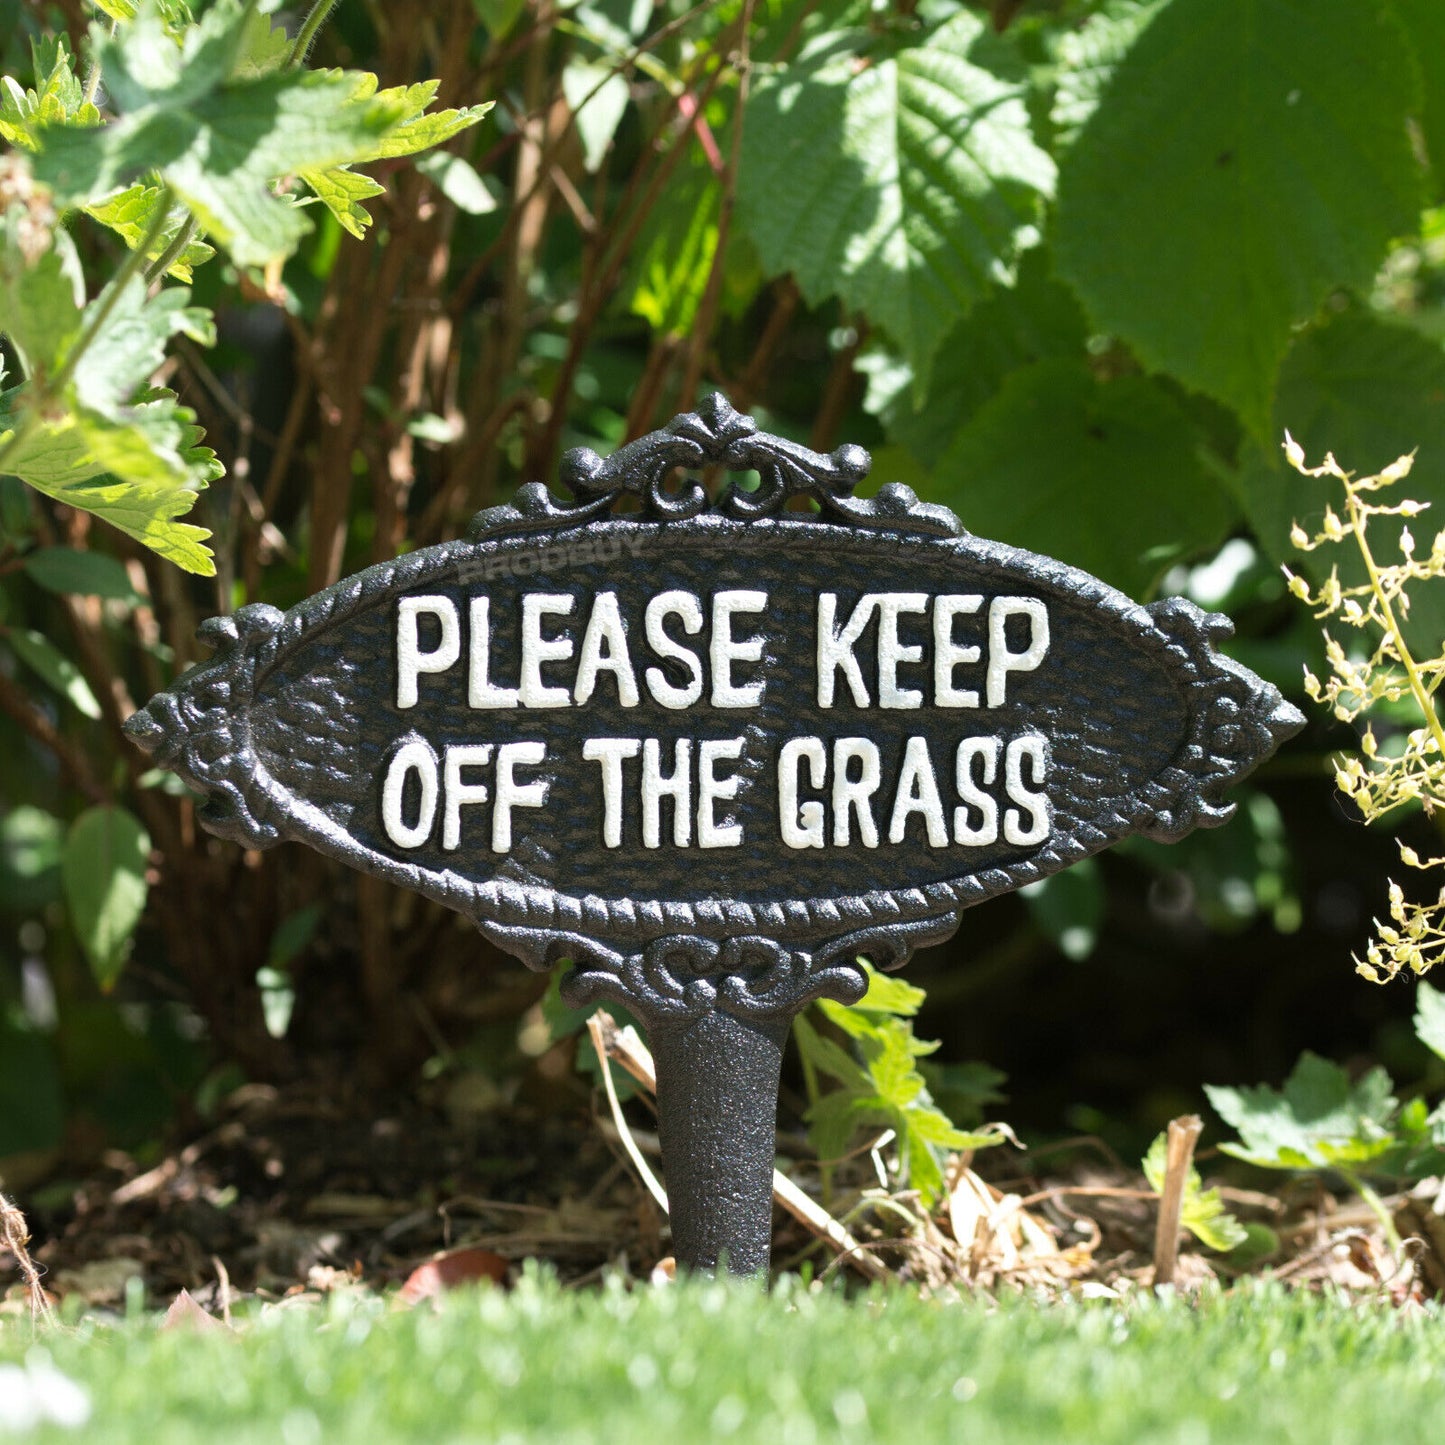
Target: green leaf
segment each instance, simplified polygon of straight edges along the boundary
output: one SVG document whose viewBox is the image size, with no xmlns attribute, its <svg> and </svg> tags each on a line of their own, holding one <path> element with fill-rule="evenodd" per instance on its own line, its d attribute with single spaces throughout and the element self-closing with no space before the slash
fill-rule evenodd
<svg viewBox="0 0 1445 1445">
<path fill-rule="evenodd" d="M 164 361 L 166 343 L 172 335 L 183 334 L 203 346 L 215 345 L 215 325 L 209 309 L 187 306 L 190 293 L 185 287 L 170 287 L 149 298 L 144 280 L 133 276 L 125 285 L 77 363 L 71 381 L 77 403 L 115 421 L 126 419 L 126 407 Z M 87 324 L 106 303 L 111 289 L 109 285 L 84 313 Z"/>
<path fill-rule="evenodd" d="M 887 974 L 870 967 L 868 971 L 868 988 L 863 998 L 853 1007 L 858 1010 L 901 1018 L 913 1018 L 926 999 L 925 991 L 898 976 Z"/>
<path fill-rule="evenodd" d="M 284 971 L 311 941 L 324 916 L 321 904 L 312 904 L 291 913 L 278 924 L 272 936 L 268 953 L 267 968 L 279 972 Z"/>
<path fill-rule="evenodd" d="M 145 390 L 145 381 L 164 361 L 166 340 L 179 331 L 208 346 L 215 338 L 210 312 L 188 306 L 189 291 L 172 287 L 148 299 L 144 281 L 135 276 L 126 283 L 76 365 L 64 398 L 70 410 L 45 416 L 5 458 L 6 471 L 62 502 L 94 513 L 186 569 L 208 575 L 214 572 L 210 551 L 200 544 L 209 532 L 174 520 L 191 509 L 197 492 L 222 474 L 213 452 L 201 444 L 193 413 L 177 404 L 173 393 Z M 27 397 L 27 387 L 0 396 L 0 448 L 5 446 L 16 423 L 13 407 Z M 110 287 L 82 315 L 86 324 L 109 302 Z"/>
<path fill-rule="evenodd" d="M 118 233 L 132 250 L 136 249 L 150 232 L 156 206 L 164 193 L 160 188 L 136 183 L 104 201 L 83 207 L 85 213 Z M 215 249 L 198 239 L 190 241 L 166 273 L 187 284 L 192 280 L 193 268 L 214 256 Z M 165 228 L 147 251 L 147 259 L 157 260 L 175 239 L 187 219 L 185 208 L 176 207 Z"/>
<path fill-rule="evenodd" d="M 959 432 L 939 465 L 930 496 L 953 507 L 970 530 L 1061 559 L 1095 574 L 1134 597 L 1148 594 L 1171 563 L 1219 544 L 1235 519 L 1235 506 L 1200 458 L 1201 442 L 1188 418 L 1161 382 L 1131 374 L 1103 383 L 1080 361 L 1052 360 L 1016 372 Z"/>
<path fill-rule="evenodd" d="M 1301 334 L 1281 370 L 1270 445 L 1249 448 L 1240 472 L 1247 516 L 1264 549 L 1277 560 L 1308 572 L 1313 564 L 1339 564 L 1342 582 L 1349 586 L 1365 580 L 1364 568 L 1353 548 L 1338 547 L 1306 559 L 1289 545 L 1290 526 L 1296 520 L 1310 534 L 1319 530 L 1325 506 L 1342 500 L 1337 482 L 1302 477 L 1286 464 L 1279 444 L 1287 427 L 1314 464 L 1331 450 L 1345 468 L 1357 473 L 1372 474 L 1418 446 L 1425 461 L 1396 492 L 1434 505 L 1426 520 L 1445 512 L 1445 349 L 1416 331 L 1366 314 L 1347 313 Z M 1436 585 L 1415 588 L 1406 638 L 1433 657 L 1445 632 L 1445 601 Z M 1378 555 L 1392 555 L 1397 545 L 1401 522 L 1383 517 L 1371 521 L 1371 542 Z"/>
<path fill-rule="evenodd" d="M 491 187 L 464 158 L 451 153 L 439 151 L 420 158 L 416 163 L 416 169 L 428 177 L 459 210 L 470 215 L 486 215 L 498 209 L 499 202 Z"/>
<path fill-rule="evenodd" d="M 131 410 L 128 421 L 116 422 L 92 413 L 39 424 L 7 462 L 7 470 L 58 501 L 93 513 L 190 572 L 214 576 L 213 556 L 202 541 L 211 534 L 203 528 L 174 520 L 193 507 L 198 489 L 222 474 L 213 452 L 197 444 L 201 433 L 188 409 L 178 406 L 170 393 L 163 393 Z M 10 431 L 0 431 L 0 446 L 5 446 Z"/>
<path fill-rule="evenodd" d="M 440 81 L 427 81 L 377 92 L 375 98 L 397 112 L 397 119 L 385 129 L 366 154 L 358 159 L 371 160 L 403 157 L 440 145 L 478 122 L 494 107 L 492 102 L 426 113 L 426 109 L 435 97 Z M 368 98 L 377 83 L 375 75 L 363 74 L 355 94 L 358 100 Z"/>
<path fill-rule="evenodd" d="M 133 585 L 124 565 L 117 559 L 102 553 L 58 546 L 40 548 L 26 554 L 22 564 L 27 575 L 41 587 L 54 594 L 92 595 L 134 606 L 144 601 Z"/>
<path fill-rule="evenodd" d="M 19 353 L 29 376 L 42 379 L 55 371 L 84 327 L 85 286 L 75 245 L 66 231 L 56 229 L 51 233 L 49 246 L 32 261 L 26 260 L 26 249 L 19 233 L 26 220 L 20 208 L 14 207 L 0 215 L 0 327 Z"/>
<path fill-rule="evenodd" d="M 73 70 L 71 57 L 63 38 L 41 39 L 34 47 L 34 71 L 37 88 L 23 89 L 10 76 L 0 77 L 0 140 L 29 152 L 35 150 L 37 129 L 45 125 L 95 125 L 100 117 L 95 104 L 85 101 L 82 87 Z"/>
<path fill-rule="evenodd" d="M 996 286 L 945 336 L 930 373 L 926 403 L 919 409 L 911 370 L 897 357 L 875 351 L 861 359 L 859 369 L 871 374 L 866 409 L 881 417 L 890 439 L 902 445 L 927 469 L 935 468 L 962 426 L 995 395 L 1008 375 L 1040 360 L 1081 356 L 1088 335 L 1084 317 L 1074 294 L 1053 276 L 1051 254 L 1042 245 L 1025 253 L 1019 264 L 1016 284 Z"/>
<path fill-rule="evenodd" d="M 1371 1070 L 1352 1086 L 1344 1069 L 1308 1051 L 1302 1054 L 1280 1093 L 1267 1086 L 1231 1088 L 1205 1085 L 1205 1090 L 1215 1110 L 1240 1133 L 1241 1142 L 1222 1144 L 1224 1152 L 1264 1167 L 1299 1169 L 1342 1167 L 1353 1173 L 1395 1148 L 1397 1141 L 1391 1128 L 1396 1105 L 1389 1076 L 1381 1067 Z"/>
<path fill-rule="evenodd" d="M 1093 951 L 1105 910 L 1105 892 L 1097 861 L 1087 857 L 1064 871 L 1020 889 L 1020 893 L 1034 922 L 1068 959 L 1077 962 L 1087 958 Z"/>
<path fill-rule="evenodd" d="M 38 912 L 58 896 L 63 827 L 53 814 L 24 803 L 8 810 L 0 822 L 0 909 L 10 912 Z"/>
<path fill-rule="evenodd" d="M 1419 77 L 1412 55 L 1384 0 L 1172 0 L 1145 29 L 1116 70 L 1108 90 L 1061 164 L 1055 239 L 1061 273 L 1074 285 L 1100 329 L 1122 337 L 1145 363 L 1233 406 L 1256 435 L 1268 434 L 1275 379 L 1294 325 L 1311 317 L 1332 289 L 1368 286 L 1393 237 L 1414 231 L 1422 198 L 1420 170 L 1406 134 L 1406 119 L 1418 107 Z"/>
<path fill-rule="evenodd" d="M 473 0 L 474 9 L 494 40 L 504 39 L 526 8 L 526 0 Z"/>
<path fill-rule="evenodd" d="M 889 49 L 886 39 L 875 54 L 829 54 L 811 70 L 796 62 L 761 77 L 750 100 L 739 181 L 739 214 L 770 273 L 791 271 L 810 305 L 834 294 L 886 331 L 910 364 L 921 395 L 935 353 L 948 330 L 995 282 L 1012 278 L 1019 252 L 1035 241 L 1042 202 L 1053 190 L 1054 164 L 1034 143 L 1029 130 L 1025 79 L 995 75 L 973 57 L 985 23 L 965 11 L 905 48 Z"/>
<path fill-rule="evenodd" d="M 718 215 L 722 194 L 709 168 L 702 162 L 681 167 L 681 173 L 669 188 L 668 204 L 652 209 L 633 252 L 632 273 L 636 281 L 628 304 L 632 312 L 646 320 L 655 331 L 678 337 L 689 335 L 704 297 L 718 241 Z"/>
<path fill-rule="evenodd" d="M 3 634 L 17 657 L 54 689 L 69 700 L 84 716 L 94 719 L 101 717 L 101 709 L 88 683 L 73 662 L 56 648 L 42 633 L 32 629 L 10 628 Z"/>
<path fill-rule="evenodd" d="M 1417 983 L 1416 1009 L 1414 1023 L 1417 1037 L 1440 1058 L 1445 1059 L 1445 992 L 1437 990 L 1422 980 Z"/>
<path fill-rule="evenodd" d="M 88 809 L 73 824 L 67 836 L 62 864 L 64 887 L 72 922 L 101 988 L 110 989 L 121 971 L 132 935 L 142 916 L 147 896 L 146 866 L 152 843 L 139 821 L 124 808 L 107 805 Z"/>
<path fill-rule="evenodd" d="M 609 61 L 589 60 L 574 56 L 563 69 L 561 83 L 564 96 L 575 117 L 575 125 L 582 148 L 585 169 L 590 173 L 596 171 L 605 157 L 630 99 L 629 85 L 623 75 Z"/>
<path fill-rule="evenodd" d="M 144 6 L 134 22 L 96 45 L 118 120 L 100 127 L 47 127 L 40 132 L 41 151 L 34 161 L 36 175 L 52 187 L 60 204 L 93 205 L 146 173 L 156 172 L 192 210 L 205 231 L 221 241 L 239 264 L 260 265 L 290 252 L 309 226 L 292 201 L 271 194 L 272 182 L 287 175 L 339 166 L 391 152 L 386 137 L 409 122 L 402 91 L 374 96 L 375 77 L 334 71 L 289 70 L 234 76 L 231 69 L 244 50 L 249 16 L 241 6 L 215 6 L 179 47 L 171 41 L 154 6 Z"/>
<path fill-rule="evenodd" d="M 1123 57 L 1168 0 L 1112 0 L 1077 28 L 1061 32 L 1054 47 L 1057 72 L 1054 100 L 1050 117 L 1054 130 L 1055 154 L 1061 154 L 1080 132 L 1097 107 Z"/>
<path fill-rule="evenodd" d="M 1434 193 L 1437 198 L 1445 195 L 1445 9 L 1435 0 L 1392 0 L 1395 13 L 1404 25 L 1423 76 L 1420 114 L 1420 130 L 1434 175 Z"/>
<path fill-rule="evenodd" d="M 357 105 L 374 99 L 392 108 L 394 119 L 382 135 L 369 146 L 359 147 L 351 162 L 356 163 L 410 155 L 443 142 L 475 123 L 491 109 L 491 103 L 424 114 L 436 93 L 437 80 L 376 92 L 377 78 L 370 74 L 346 73 L 353 84 L 352 99 Z M 311 166 L 297 169 L 299 175 L 350 233 L 360 238 L 372 219 L 360 202 L 383 193 L 384 188 L 368 177 L 354 174 L 344 166 L 323 167 Z"/>
<path fill-rule="evenodd" d="M 1247 1229 L 1225 1210 L 1219 1191 L 1215 1189 L 1204 1191 L 1198 1170 L 1191 1165 L 1187 1173 L 1181 1212 L 1181 1224 L 1207 1247 L 1220 1252 L 1230 1251 L 1245 1243 L 1249 1236 Z M 1161 1133 L 1154 1140 L 1141 1164 L 1150 1189 L 1162 1196 L 1167 1172 L 1167 1133 Z"/>
<path fill-rule="evenodd" d="M 386 188 L 367 175 L 355 173 L 343 165 L 326 170 L 302 170 L 298 174 L 343 227 L 353 236 L 361 239 L 371 221 L 370 214 L 361 203 L 384 193 Z"/>
</svg>

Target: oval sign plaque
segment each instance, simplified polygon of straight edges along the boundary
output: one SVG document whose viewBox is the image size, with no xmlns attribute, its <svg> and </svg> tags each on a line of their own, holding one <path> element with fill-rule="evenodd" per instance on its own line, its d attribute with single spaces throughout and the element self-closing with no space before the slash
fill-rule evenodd
<svg viewBox="0 0 1445 1445">
<path fill-rule="evenodd" d="M 1145 607 L 1067 565 L 965 534 L 952 514 L 892 485 L 867 502 L 851 495 L 869 460 L 856 446 L 822 455 L 764 433 L 720 399 L 604 459 L 586 450 L 568 454 L 562 476 L 577 500 L 563 505 L 537 484 L 476 519 L 468 537 L 365 570 L 287 611 L 252 605 L 202 628 L 217 651 L 129 721 L 130 735 L 209 799 L 201 815 L 210 830 L 254 848 L 291 838 L 463 911 L 494 941 L 537 969 L 570 958 L 569 998 L 624 998 L 658 1035 L 722 1013 L 774 1035 L 810 996 L 856 1000 L 864 986 L 859 954 L 888 969 L 956 930 L 963 908 L 1052 873 L 1135 832 L 1170 841 L 1230 816 L 1224 793 L 1304 721 L 1272 687 L 1214 650 L 1232 625 L 1177 598 Z M 734 479 L 714 503 L 688 471 L 755 472 L 754 488 Z"/>
</svg>

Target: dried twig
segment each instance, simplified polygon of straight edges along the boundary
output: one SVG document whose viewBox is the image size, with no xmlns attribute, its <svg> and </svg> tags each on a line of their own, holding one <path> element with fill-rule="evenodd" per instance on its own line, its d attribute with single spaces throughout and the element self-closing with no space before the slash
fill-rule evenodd
<svg viewBox="0 0 1445 1445">
<path fill-rule="evenodd" d="M 33 1324 L 54 1325 L 55 1317 L 49 1298 L 41 1282 L 40 1272 L 28 1252 L 29 1233 L 23 1214 L 5 1195 L 0 1194 L 0 1243 L 14 1255 L 25 1281 Z"/>
<path fill-rule="evenodd" d="M 825 1239 L 844 1260 L 869 1279 L 881 1280 L 891 1278 L 891 1272 L 869 1252 L 872 1246 L 859 1241 L 836 1219 L 776 1169 L 773 1175 L 773 1197 L 780 1206 L 821 1239 Z M 651 1053 L 632 1027 L 620 1028 L 606 1010 L 598 1010 L 589 1020 L 588 1026 L 600 1057 L 613 1059 L 650 1092 L 656 1094 L 656 1073 Z M 609 1078 L 604 1066 L 604 1079 Z"/>
<path fill-rule="evenodd" d="M 1181 1214 L 1188 1175 L 1192 1162 L 1195 1146 L 1203 1128 L 1202 1120 L 1196 1115 L 1189 1115 L 1170 1121 L 1167 1133 L 1166 1173 L 1159 1210 L 1154 1249 L 1154 1285 L 1173 1284 L 1177 1264 Z"/>
<path fill-rule="evenodd" d="M 599 1061 L 603 1081 L 614 1123 L 624 1148 L 652 1197 L 665 1214 L 669 1211 L 667 1196 L 662 1186 L 644 1159 L 622 1113 L 620 1103 L 612 1077 L 609 1061 L 609 1050 L 602 1021 L 604 1017 L 616 1027 L 610 1016 L 599 1013 L 588 1019 L 588 1029 Z"/>
</svg>

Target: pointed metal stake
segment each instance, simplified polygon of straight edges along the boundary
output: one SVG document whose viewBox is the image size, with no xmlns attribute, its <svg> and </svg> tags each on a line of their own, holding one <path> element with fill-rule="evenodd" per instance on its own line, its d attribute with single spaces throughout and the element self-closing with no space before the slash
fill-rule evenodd
<svg viewBox="0 0 1445 1445">
<path fill-rule="evenodd" d="M 721 1265 L 734 1275 L 764 1274 L 769 1265 L 778 1088 L 782 1052 L 791 1024 L 792 1013 L 755 1020 L 741 1020 L 721 1010 L 711 1010 L 690 1021 L 658 1020 L 646 1025 L 656 1065 L 659 1127 L 675 1257 L 684 1269 L 713 1272 Z"/>
</svg>

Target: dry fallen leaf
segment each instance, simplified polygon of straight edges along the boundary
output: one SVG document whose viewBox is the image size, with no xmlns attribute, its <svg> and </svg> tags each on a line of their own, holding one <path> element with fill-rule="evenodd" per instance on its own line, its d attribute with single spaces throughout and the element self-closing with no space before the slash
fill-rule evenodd
<svg viewBox="0 0 1445 1445">
<path fill-rule="evenodd" d="M 463 1248 L 438 1256 L 414 1269 L 399 1291 L 398 1298 L 402 1304 L 413 1307 L 425 1300 L 437 1298 L 449 1290 L 483 1281 L 504 1285 L 508 1271 L 508 1261 L 494 1252 L 480 1248 Z"/>
<path fill-rule="evenodd" d="M 228 1332 L 229 1327 L 198 1304 L 184 1287 L 169 1307 L 161 1326 L 162 1329 L 173 1330 L 187 1329 L 204 1333 L 216 1331 Z"/>
</svg>

